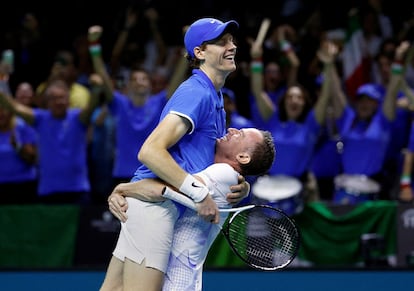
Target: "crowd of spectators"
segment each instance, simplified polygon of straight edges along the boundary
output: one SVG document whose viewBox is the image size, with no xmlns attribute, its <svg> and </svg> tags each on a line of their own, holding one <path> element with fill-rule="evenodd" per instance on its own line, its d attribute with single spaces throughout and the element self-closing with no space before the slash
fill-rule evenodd
<svg viewBox="0 0 414 291">
<path fill-rule="evenodd" d="M 241 25 L 236 37 L 238 48 L 237 60 L 238 69 L 229 76 L 223 92 L 229 127 L 257 127 L 271 131 L 275 139 L 277 153 L 275 163 L 268 175 L 273 176 L 284 175 L 295 178 L 303 184 L 303 201 L 322 200 L 338 203 L 355 203 L 349 194 L 338 191 L 340 187 L 375 195 L 366 199 L 385 199 L 412 202 L 412 158 L 414 150 L 414 128 L 411 124 L 414 107 L 414 66 L 411 40 L 414 35 L 414 19 L 412 6 L 400 4 L 408 9 L 395 11 L 398 1 L 367 0 L 363 1 L 313 1 L 293 0 L 277 1 L 271 5 L 266 1 L 241 2 L 237 1 L 149 1 L 112 2 L 95 1 L 58 3 L 45 12 L 27 1 L 15 9 L 2 21 L 0 48 L 3 56 L 0 67 L 0 193 L 6 197 L 1 203 L 104 203 L 116 183 L 127 181 L 139 165 L 136 155 L 140 145 L 157 121 L 158 112 L 187 72 L 183 50 L 183 33 L 190 22 L 202 16 L 211 16 L 222 20 L 235 19 Z M 261 46 L 256 48 L 254 41 L 264 18 L 272 21 Z M 353 51 L 348 49 L 353 40 Z M 361 177 L 367 178 L 361 186 Z"/>
</svg>

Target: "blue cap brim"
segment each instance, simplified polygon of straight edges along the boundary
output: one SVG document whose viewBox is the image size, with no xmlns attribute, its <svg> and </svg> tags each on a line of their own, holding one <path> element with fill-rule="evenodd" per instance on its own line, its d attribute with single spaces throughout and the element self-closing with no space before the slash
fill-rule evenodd
<svg viewBox="0 0 414 291">
<path fill-rule="evenodd" d="M 228 32 L 232 33 L 238 29 L 239 25 L 236 21 L 232 20 L 223 23 L 219 20 L 212 18 L 202 18 L 193 23 L 188 29 L 184 37 L 184 41 L 187 52 L 190 56 L 194 57 L 194 48 L 200 46 L 205 42 L 211 41 L 221 37 L 224 33 Z"/>
<path fill-rule="evenodd" d="M 238 27 L 238 23 L 235 21 L 230 21 L 223 23 L 223 24 L 208 32 L 205 36 L 203 42 L 211 41 L 216 39 L 223 35 L 226 32 L 234 32 L 236 31 Z"/>
</svg>

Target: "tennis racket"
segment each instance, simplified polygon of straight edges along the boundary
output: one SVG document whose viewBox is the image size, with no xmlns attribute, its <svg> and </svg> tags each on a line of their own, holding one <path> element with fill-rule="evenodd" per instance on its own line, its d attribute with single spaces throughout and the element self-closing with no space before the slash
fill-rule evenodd
<svg viewBox="0 0 414 291">
<path fill-rule="evenodd" d="M 265 205 L 248 205 L 243 207 L 223 209 L 219 212 L 227 212 L 232 214 L 226 221 L 221 228 L 221 232 L 225 237 L 234 253 L 243 261 L 248 265 L 254 268 L 262 270 L 275 270 L 284 268 L 290 264 L 296 256 L 300 245 L 300 233 L 298 228 L 293 220 L 281 210 Z M 163 195 L 166 198 L 173 200 L 190 208 L 196 210 L 196 205 L 190 198 L 175 191 L 167 187 Z"/>
</svg>

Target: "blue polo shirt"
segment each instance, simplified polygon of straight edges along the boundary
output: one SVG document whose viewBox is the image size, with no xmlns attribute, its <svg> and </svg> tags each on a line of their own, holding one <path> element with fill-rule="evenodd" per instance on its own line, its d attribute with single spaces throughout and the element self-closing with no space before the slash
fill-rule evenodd
<svg viewBox="0 0 414 291">
<path fill-rule="evenodd" d="M 392 122 L 385 117 L 382 110 L 378 110 L 372 118 L 370 122 L 356 120 L 356 112 L 349 106 L 346 107 L 340 122 L 340 130 L 344 145 L 342 157 L 343 172 L 347 174 L 361 174 L 369 176 L 375 175 L 381 171 L 389 144 L 392 130 Z"/>
<path fill-rule="evenodd" d="M 115 126 L 115 156 L 112 177 L 121 178 L 131 177 L 135 171 L 141 164 L 137 157 L 138 152 L 146 139 L 158 123 L 161 112 L 167 101 L 166 92 L 163 91 L 159 94 L 150 96 L 144 105 L 140 106 L 135 106 L 130 98 L 118 92 L 114 93 L 113 98 L 109 105 L 110 112 L 115 118 L 116 125 Z"/>
<path fill-rule="evenodd" d="M 33 126 L 37 131 L 39 139 L 39 178 L 38 193 L 40 196 L 56 192 L 85 192 L 90 191 L 90 184 L 88 174 L 87 151 L 87 126 L 80 121 L 79 117 L 80 113 L 80 109 L 69 109 L 65 117 L 60 119 L 54 118 L 49 110 L 41 109 L 34 109 L 35 119 Z"/>
<path fill-rule="evenodd" d="M 0 132 L 0 183 L 11 183 L 33 181 L 37 178 L 37 167 L 33 164 L 29 164 L 22 159 L 10 142 L 12 131 Z M 37 135 L 34 129 L 18 116 L 15 117 L 16 122 L 13 132 L 16 142 L 22 146 L 28 144 L 37 145 Z"/>
<path fill-rule="evenodd" d="M 311 160 L 315 145 L 321 129 L 321 127 L 316 120 L 314 110 L 311 110 L 303 123 L 292 121 L 281 121 L 277 111 L 274 124 L 269 129 L 273 136 L 276 148 L 276 160 L 268 173 L 272 175 L 287 175 L 299 178 L 309 169 Z"/>
<path fill-rule="evenodd" d="M 201 171 L 214 162 L 215 149 L 216 139 L 221 137 L 226 133 L 225 122 L 225 115 L 223 99 L 221 92 L 217 92 L 212 82 L 201 70 L 195 69 L 190 77 L 180 85 L 168 101 L 161 114 L 160 121 L 168 114 L 176 114 L 186 119 L 191 123 L 191 127 L 188 133 L 175 145 L 169 149 L 171 155 L 183 169 L 190 173 L 195 173 Z M 135 181 L 146 178 L 152 178 L 156 176 L 144 165 L 137 169 L 131 181 Z"/>
</svg>

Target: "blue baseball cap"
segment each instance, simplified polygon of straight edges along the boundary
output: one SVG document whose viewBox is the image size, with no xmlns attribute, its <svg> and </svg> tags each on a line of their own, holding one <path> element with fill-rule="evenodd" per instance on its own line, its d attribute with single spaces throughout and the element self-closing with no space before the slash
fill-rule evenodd
<svg viewBox="0 0 414 291">
<path fill-rule="evenodd" d="M 381 102 L 385 93 L 385 90 L 380 86 L 376 84 L 369 83 L 367 84 L 361 85 L 357 90 L 356 96 L 357 95 L 358 97 L 362 96 L 366 96 L 370 98 L 379 102 Z"/>
<path fill-rule="evenodd" d="M 227 22 L 223 22 L 217 19 L 213 18 L 201 18 L 190 25 L 185 34 L 184 39 L 184 43 L 188 54 L 192 57 L 194 57 L 194 47 L 201 46 L 204 42 L 213 40 L 217 38 L 222 35 L 226 31 L 234 31 L 238 29 L 239 25 L 236 21 L 232 20 Z"/>
</svg>

